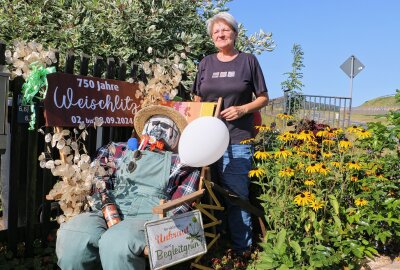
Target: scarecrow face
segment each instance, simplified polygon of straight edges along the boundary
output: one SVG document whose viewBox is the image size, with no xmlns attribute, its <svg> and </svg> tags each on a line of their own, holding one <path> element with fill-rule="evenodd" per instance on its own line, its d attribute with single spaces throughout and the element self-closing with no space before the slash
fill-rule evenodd
<svg viewBox="0 0 400 270">
<path fill-rule="evenodd" d="M 179 139 L 179 132 L 177 127 L 175 123 L 168 117 L 161 115 L 154 115 L 146 121 L 142 134 L 143 135 L 148 135 L 154 138 L 159 141 L 163 141 L 168 149 L 173 150 L 177 146 Z"/>
</svg>

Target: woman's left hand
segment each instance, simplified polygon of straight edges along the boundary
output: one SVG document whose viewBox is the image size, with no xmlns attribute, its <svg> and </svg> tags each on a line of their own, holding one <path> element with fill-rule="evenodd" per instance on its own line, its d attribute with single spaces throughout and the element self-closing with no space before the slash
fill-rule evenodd
<svg viewBox="0 0 400 270">
<path fill-rule="evenodd" d="M 228 121 L 232 121 L 237 119 L 241 117 L 247 113 L 247 109 L 243 106 L 232 106 L 220 112 L 221 117 Z"/>
</svg>

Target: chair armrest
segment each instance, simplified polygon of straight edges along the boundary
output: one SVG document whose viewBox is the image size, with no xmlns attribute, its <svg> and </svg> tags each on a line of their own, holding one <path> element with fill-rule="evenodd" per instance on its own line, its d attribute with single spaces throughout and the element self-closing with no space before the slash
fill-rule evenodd
<svg viewBox="0 0 400 270">
<path fill-rule="evenodd" d="M 161 214 L 165 215 L 165 213 L 185 203 L 190 203 L 199 198 L 202 197 L 205 191 L 204 189 L 200 189 L 200 190 L 184 196 L 180 198 L 169 201 L 161 205 L 159 205 L 155 207 L 153 207 L 153 213 L 156 214 Z"/>
</svg>

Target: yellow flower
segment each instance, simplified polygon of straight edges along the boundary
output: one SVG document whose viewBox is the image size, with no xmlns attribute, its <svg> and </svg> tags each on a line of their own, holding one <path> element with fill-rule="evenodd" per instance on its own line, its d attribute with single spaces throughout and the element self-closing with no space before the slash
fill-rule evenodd
<svg viewBox="0 0 400 270">
<path fill-rule="evenodd" d="M 296 137 L 300 140 L 307 141 L 314 141 L 315 137 L 313 133 L 312 132 L 307 130 L 302 130 L 304 131 L 301 131 L 299 135 Z"/>
<path fill-rule="evenodd" d="M 348 139 L 344 139 L 344 140 L 339 141 L 339 146 L 342 148 L 346 149 L 352 146 L 352 144 Z"/>
<path fill-rule="evenodd" d="M 360 170 L 361 168 L 361 166 L 357 163 L 353 161 L 349 162 L 347 164 L 349 168 L 349 169 Z"/>
<path fill-rule="evenodd" d="M 248 174 L 250 176 L 248 177 L 252 177 L 255 176 L 259 178 L 263 176 L 265 174 L 265 170 L 261 168 L 257 168 L 257 169 L 250 170 Z"/>
<path fill-rule="evenodd" d="M 313 202 L 314 198 L 314 194 L 313 196 L 310 192 L 304 191 L 306 192 L 302 192 L 302 193 L 295 196 L 294 201 L 297 205 L 302 206 L 308 205 L 309 203 Z"/>
<path fill-rule="evenodd" d="M 316 133 L 316 135 L 317 137 L 330 138 L 334 137 L 334 134 L 328 126 L 325 130 L 321 130 Z"/>
<path fill-rule="evenodd" d="M 314 186 L 315 185 L 315 181 L 311 179 L 308 179 L 304 181 L 304 184 L 308 186 Z"/>
<path fill-rule="evenodd" d="M 284 169 L 279 171 L 278 175 L 281 177 L 285 177 L 285 176 L 289 177 L 294 176 L 294 170 L 290 168 L 286 168 Z"/>
<path fill-rule="evenodd" d="M 360 198 L 355 200 L 355 204 L 358 206 L 363 206 L 368 204 L 368 201 L 364 199 Z"/>
<path fill-rule="evenodd" d="M 289 131 L 284 133 L 288 135 L 288 137 L 290 137 L 292 139 L 297 139 L 297 134 L 293 131 Z"/>
<path fill-rule="evenodd" d="M 359 139 L 363 139 L 372 137 L 372 136 L 371 132 L 368 131 L 364 129 L 360 130 L 360 131 L 356 133 L 356 135 Z"/>
<path fill-rule="evenodd" d="M 253 142 L 254 142 L 255 139 L 254 138 L 250 138 L 248 139 L 243 140 L 239 143 L 242 144 L 249 144 Z"/>
<path fill-rule="evenodd" d="M 327 173 L 331 170 L 325 166 L 326 165 L 323 165 L 323 164 L 319 166 L 318 172 L 322 174 L 327 175 Z"/>
<path fill-rule="evenodd" d="M 306 165 L 304 163 L 300 162 L 299 162 L 296 167 L 296 169 L 301 169 Z"/>
<path fill-rule="evenodd" d="M 262 126 L 255 126 L 256 129 L 260 131 L 271 131 L 272 129 L 271 128 L 264 125 L 260 125 Z"/>
<path fill-rule="evenodd" d="M 313 173 L 318 172 L 319 168 L 320 167 L 316 164 L 314 163 L 306 167 L 306 172 L 309 173 Z"/>
<path fill-rule="evenodd" d="M 324 202 L 316 200 L 315 200 L 311 202 L 310 207 L 313 208 L 314 211 L 318 211 L 317 210 L 322 208 L 324 206 Z"/>
<path fill-rule="evenodd" d="M 286 120 L 290 120 L 294 118 L 294 117 L 285 113 L 281 114 L 277 114 L 277 116 L 279 119 Z"/>
<path fill-rule="evenodd" d="M 347 130 L 349 133 L 355 133 L 359 132 L 362 128 L 361 128 L 357 126 L 350 126 L 352 127 L 348 127 Z"/>
<path fill-rule="evenodd" d="M 322 156 L 326 158 L 329 158 L 333 156 L 333 153 L 331 152 L 325 152 L 321 154 L 323 155 Z"/>
<path fill-rule="evenodd" d="M 356 182 L 359 180 L 357 175 L 352 175 L 350 178 L 351 181 Z"/>
<path fill-rule="evenodd" d="M 256 159 L 260 159 L 264 160 L 271 157 L 271 154 L 267 152 L 263 151 L 256 151 L 254 155 L 254 156 Z"/>
<path fill-rule="evenodd" d="M 375 177 L 376 177 L 380 179 L 386 179 L 384 175 L 381 173 L 376 173 Z"/>
<path fill-rule="evenodd" d="M 340 162 L 336 162 L 334 161 L 329 163 L 334 167 L 335 167 L 339 168 L 340 166 Z"/>
<path fill-rule="evenodd" d="M 288 134 L 281 134 L 277 136 L 277 139 L 283 142 L 288 142 L 286 141 L 292 140 L 286 135 Z"/>
<path fill-rule="evenodd" d="M 283 148 L 280 149 L 280 150 L 274 153 L 274 157 L 277 158 L 281 158 L 281 157 L 285 159 L 289 156 L 293 155 L 292 154 L 290 151 L 286 150 Z"/>
<path fill-rule="evenodd" d="M 334 145 L 335 143 L 335 141 L 327 139 L 326 139 L 322 141 L 324 144 L 330 145 Z"/>
<path fill-rule="evenodd" d="M 362 190 L 367 192 L 371 190 L 368 186 L 362 186 L 361 189 Z"/>
<path fill-rule="evenodd" d="M 336 136 L 337 136 L 343 133 L 344 132 L 342 128 L 338 128 L 336 129 L 332 129 L 332 133 Z"/>
</svg>

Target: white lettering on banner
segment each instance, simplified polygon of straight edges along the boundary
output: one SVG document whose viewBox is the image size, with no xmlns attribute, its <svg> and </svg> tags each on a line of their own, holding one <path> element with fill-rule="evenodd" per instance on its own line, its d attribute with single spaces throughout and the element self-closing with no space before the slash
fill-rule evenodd
<svg viewBox="0 0 400 270">
<path fill-rule="evenodd" d="M 69 109 L 72 107 L 79 107 L 80 109 L 97 110 L 97 109 L 106 110 L 113 112 L 117 110 L 129 111 L 133 114 L 137 113 L 138 106 L 131 97 L 127 96 L 122 100 L 119 95 L 115 95 L 113 101 L 111 96 L 107 94 L 104 99 L 89 99 L 88 96 L 82 98 L 74 99 L 74 93 L 72 88 L 68 88 L 66 94 L 58 94 L 58 85 L 54 91 L 53 98 L 55 106 L 60 109 Z"/>
</svg>

